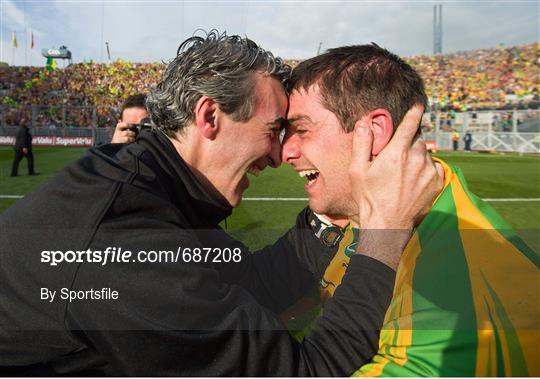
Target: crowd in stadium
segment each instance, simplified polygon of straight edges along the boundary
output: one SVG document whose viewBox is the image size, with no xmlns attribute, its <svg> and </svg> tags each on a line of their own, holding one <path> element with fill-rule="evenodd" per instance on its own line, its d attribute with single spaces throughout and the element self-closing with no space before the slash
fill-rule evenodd
<svg viewBox="0 0 540 379">
<path fill-rule="evenodd" d="M 120 106 L 127 97 L 136 93 L 145 92 L 158 81 L 165 64 L 137 64 L 119 60 L 111 64 L 79 63 L 60 69 L 49 70 L 37 67 L 0 67 L 0 126 L 31 122 L 33 126 L 55 127 L 60 126 L 115 126 Z M 424 79 L 432 107 L 447 112 L 457 112 L 471 110 L 529 108 L 536 109 L 540 107 L 539 87 L 537 76 L 540 63 L 538 56 L 538 43 L 529 45 L 469 51 L 446 55 L 416 56 L 407 59 L 412 66 L 419 71 Z M 291 59 L 290 64 L 294 66 L 300 61 Z"/>
<path fill-rule="evenodd" d="M 538 45 L 532 44 L 519 47 L 499 48 L 462 52 L 450 55 L 434 56 L 418 56 L 407 59 L 409 63 L 420 72 L 425 82 L 427 91 L 431 99 L 432 105 L 436 105 L 439 109 L 460 111 L 488 109 L 510 109 L 516 106 L 538 108 L 539 100 L 538 70 L 540 62 L 538 58 Z"/>
</svg>

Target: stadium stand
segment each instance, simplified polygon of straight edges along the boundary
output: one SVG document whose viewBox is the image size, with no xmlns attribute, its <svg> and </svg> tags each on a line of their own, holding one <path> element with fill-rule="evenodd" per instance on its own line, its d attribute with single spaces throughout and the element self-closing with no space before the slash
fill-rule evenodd
<svg viewBox="0 0 540 379">
<path fill-rule="evenodd" d="M 0 67 L 0 126 L 15 126 L 23 116 L 30 119 L 34 127 L 48 127 L 65 126 L 69 127 L 110 126 L 115 124 L 120 105 L 127 97 L 136 93 L 145 92 L 159 79 L 164 64 L 137 64 L 119 60 L 108 65 L 85 62 L 54 70 L 36 67 Z M 528 45 L 477 50 L 446 55 L 414 56 L 406 60 L 421 73 L 425 81 L 432 108 L 447 113 L 451 124 L 453 112 L 478 111 L 489 109 L 507 110 L 512 109 L 538 109 L 540 105 L 538 74 L 540 62 L 538 55 L 540 44 L 535 43 Z M 290 59 L 289 64 L 295 66 L 299 61 Z M 493 120 L 503 126 L 504 120 Z"/>
<path fill-rule="evenodd" d="M 425 80 L 426 87 L 432 103 L 442 110 L 453 110 L 457 111 L 495 109 L 531 108 L 537 109 L 539 105 L 538 68 L 540 61 L 538 57 L 539 44 L 530 45 L 470 51 L 447 55 L 435 56 L 420 56 L 408 58 L 408 62 L 416 68 Z"/>
</svg>

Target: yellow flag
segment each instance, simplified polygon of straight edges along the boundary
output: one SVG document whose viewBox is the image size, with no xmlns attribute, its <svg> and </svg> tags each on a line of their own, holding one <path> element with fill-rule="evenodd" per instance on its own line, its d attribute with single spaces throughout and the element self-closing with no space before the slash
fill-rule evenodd
<svg viewBox="0 0 540 379">
<path fill-rule="evenodd" d="M 18 44 L 15 30 L 13 33 L 13 46 L 14 48 L 18 48 Z"/>
</svg>

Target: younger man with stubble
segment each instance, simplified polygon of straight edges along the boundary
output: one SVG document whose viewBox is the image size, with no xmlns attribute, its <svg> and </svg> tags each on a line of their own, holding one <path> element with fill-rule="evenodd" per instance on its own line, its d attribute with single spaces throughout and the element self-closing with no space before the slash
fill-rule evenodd
<svg viewBox="0 0 540 379">
<path fill-rule="evenodd" d="M 339 47 L 299 64 L 293 71 L 288 118 L 289 125 L 284 138 L 282 160 L 308 179 L 305 185 L 311 209 L 341 227 L 341 237 L 334 239 L 338 251 L 326 269 L 320 288 L 322 301 L 330 299 L 338 288 L 352 256 L 370 235 L 412 233 L 401 260 L 390 257 L 385 263 L 397 270 L 396 284 L 380 337 L 378 353 L 368 365 L 358 364 L 357 376 L 537 376 L 540 372 L 537 358 L 540 324 L 538 287 L 540 259 L 511 229 L 493 209 L 469 191 L 460 170 L 433 157 L 445 185 L 425 217 L 414 220 L 404 230 L 391 232 L 386 225 L 380 225 L 380 230 L 369 229 L 356 215 L 380 214 L 388 211 L 365 200 L 378 198 L 380 204 L 385 204 L 383 189 L 397 186 L 390 178 L 369 196 L 359 197 L 363 190 L 358 184 L 363 172 L 377 166 L 381 159 L 392 159 L 396 148 L 412 130 L 405 131 L 395 127 L 409 117 L 406 113 L 415 103 L 417 115 L 421 115 L 427 100 L 422 80 L 416 71 L 400 58 L 376 45 Z M 332 227 L 322 218 L 319 228 Z M 395 196 L 405 196 L 405 188 Z M 415 180 L 415 173 L 411 172 L 410 180 Z"/>
</svg>

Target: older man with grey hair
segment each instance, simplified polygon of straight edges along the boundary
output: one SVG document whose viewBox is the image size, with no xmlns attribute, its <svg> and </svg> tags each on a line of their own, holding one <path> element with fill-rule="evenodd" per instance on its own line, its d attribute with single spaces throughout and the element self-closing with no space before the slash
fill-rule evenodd
<svg viewBox="0 0 540 379">
<path fill-rule="evenodd" d="M 377 239 L 377 234 L 365 239 L 352 261 L 341 285 L 308 336 L 299 344 L 287 331 L 277 315 L 304 295 L 320 278 L 318 269 L 329 263 L 333 250 L 321 244 L 308 225 L 305 213 L 298 216 L 297 225 L 272 245 L 253 255 L 217 226 L 238 205 L 249 182 L 247 172 L 256 176 L 263 168 L 280 166 L 279 136 L 289 103 L 284 88 L 291 68 L 249 39 L 212 32 L 203 37 L 192 37 L 182 44 L 176 57 L 168 66 L 158 87 L 149 94 L 147 104 L 155 128 L 141 132 L 136 142 L 128 145 L 106 145 L 89 150 L 87 154 L 6 211 L 0 218 L 0 365 L 4 373 L 33 375 L 62 374 L 164 376 L 269 376 L 348 375 L 376 352 L 379 328 L 391 296 L 395 272 L 380 260 L 389 254 L 400 256 L 404 242 Z M 365 229 L 383 227 L 398 229 L 411 221 L 431 201 L 436 174 L 430 167 L 423 167 L 425 148 L 420 143 L 403 143 L 387 162 L 378 159 L 376 166 L 357 177 L 370 210 L 361 220 Z M 396 190 L 408 194 L 406 212 L 393 200 Z M 413 182 L 406 172 L 418 173 Z M 393 182 L 396 186 L 381 186 L 381 182 Z"/>
</svg>

